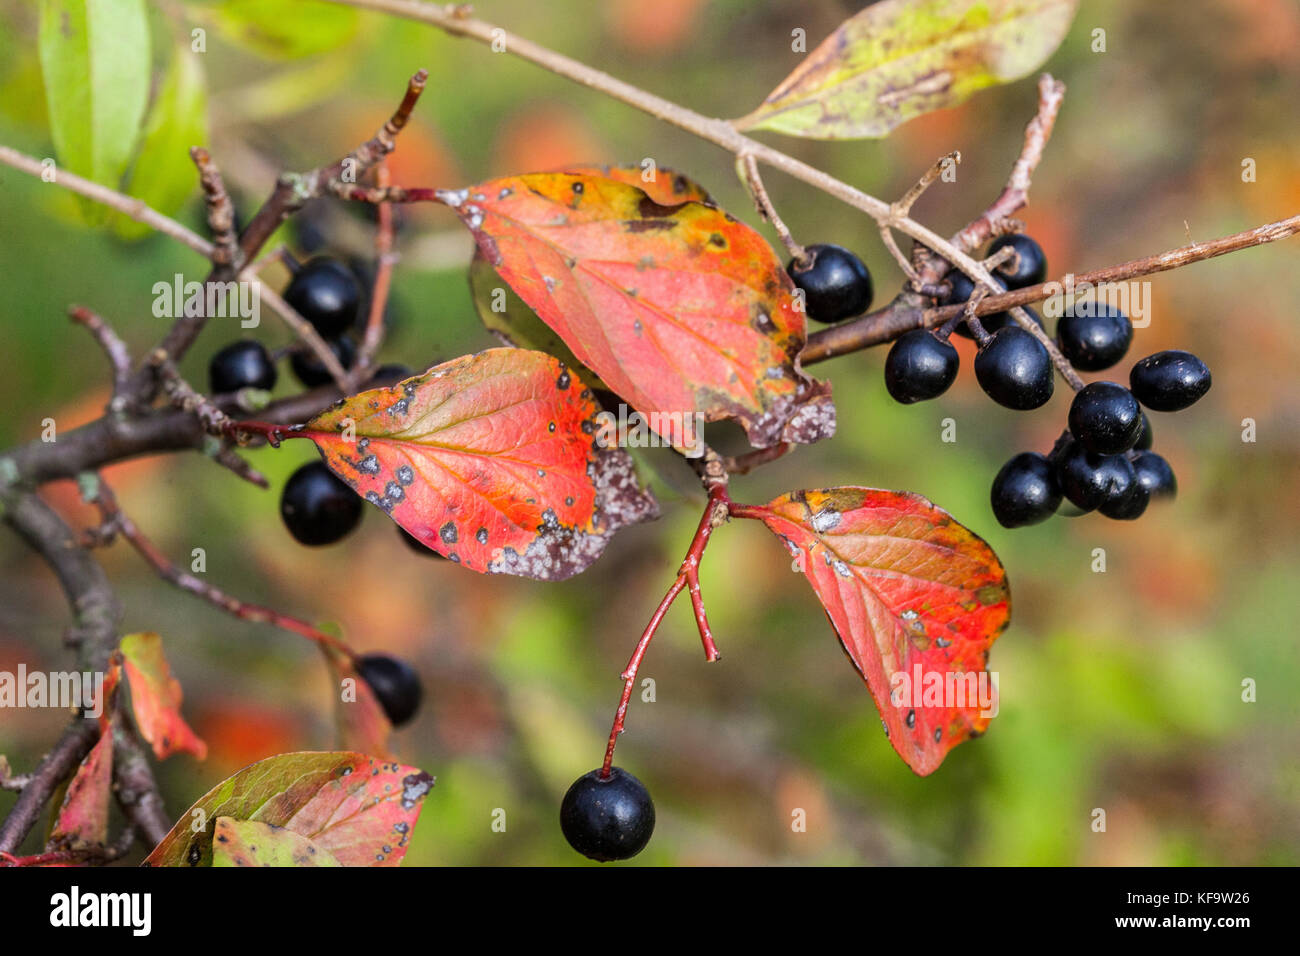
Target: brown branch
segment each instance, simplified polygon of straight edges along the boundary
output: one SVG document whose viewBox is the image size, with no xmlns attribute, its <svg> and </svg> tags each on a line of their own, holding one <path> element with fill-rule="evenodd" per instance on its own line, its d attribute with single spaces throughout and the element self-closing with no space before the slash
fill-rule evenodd
<svg viewBox="0 0 1300 956">
<path fill-rule="evenodd" d="M 376 209 L 377 221 L 375 240 L 376 273 L 372 284 L 367 321 L 352 380 L 354 386 L 371 366 L 374 357 L 381 345 L 384 333 L 384 316 L 391 287 L 392 274 L 398 258 L 393 250 L 395 225 L 393 210 L 388 203 L 379 203 Z M 376 186 L 381 189 L 386 189 L 390 186 L 388 166 L 382 160 L 374 170 Z"/>
<path fill-rule="evenodd" d="M 79 717 L 74 719 L 54 746 L 42 759 L 6 817 L 0 824 L 0 853 L 14 853 L 40 817 L 45 807 L 60 784 L 71 775 L 89 752 L 98 738 L 99 733 L 97 721 Z"/>
<path fill-rule="evenodd" d="M 112 777 L 114 791 L 119 805 L 130 822 L 145 839 L 150 849 L 160 843 L 173 826 L 166 812 L 154 775 L 144 748 L 126 720 L 115 720 L 114 725 Z"/>
<path fill-rule="evenodd" d="M 782 243 L 786 247 L 797 267 L 801 269 L 806 268 L 809 262 L 809 257 L 803 246 L 797 242 L 771 202 L 754 157 L 747 153 L 737 157 L 737 170 L 740 177 L 754 201 L 759 214 L 772 225 Z"/>
<path fill-rule="evenodd" d="M 87 328 L 108 358 L 113 375 L 113 392 L 108 408 L 110 413 L 121 414 L 127 407 L 127 390 L 131 369 L 131 358 L 126 345 L 104 319 L 89 309 L 81 306 L 74 306 L 69 309 L 69 316 L 75 322 Z"/>
<path fill-rule="evenodd" d="M 216 267 L 238 271 L 243 268 L 244 258 L 238 244 L 234 207 L 224 183 L 223 177 L 206 150 L 199 147 L 192 147 L 189 153 L 199 172 L 201 186 L 205 199 L 208 223 L 213 236 L 214 247 L 210 259 Z"/>
</svg>

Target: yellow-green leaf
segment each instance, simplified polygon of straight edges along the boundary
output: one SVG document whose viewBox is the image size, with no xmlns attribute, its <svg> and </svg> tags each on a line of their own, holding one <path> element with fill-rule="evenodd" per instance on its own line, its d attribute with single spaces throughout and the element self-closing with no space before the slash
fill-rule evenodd
<svg viewBox="0 0 1300 956">
<path fill-rule="evenodd" d="M 174 215 L 197 189 L 198 177 L 189 153 L 190 147 L 206 145 L 208 136 L 206 83 L 201 63 L 202 54 L 192 52 L 187 44 L 176 48 L 146 123 L 143 145 L 129 178 L 126 191 L 166 215 Z M 114 229 L 122 238 L 137 239 L 152 232 L 149 227 L 123 216 L 114 216 Z"/>
<path fill-rule="evenodd" d="M 810 54 L 752 113 L 736 122 L 740 129 L 765 129 L 816 139 L 845 139 L 883 137 L 900 124 L 928 112 L 957 105 L 980 89 L 1021 78 L 1036 69 L 1059 47 L 1074 16 L 1078 0 L 882 0 L 850 18 Z"/>
<path fill-rule="evenodd" d="M 285 828 L 253 820 L 238 820 L 228 817 L 220 817 L 215 821 L 212 866 L 217 867 L 341 867 L 342 865 L 334 855 L 308 838 Z"/>
<path fill-rule="evenodd" d="M 99 183 L 116 188 L 135 145 L 148 98 L 150 78 L 149 33 L 144 0 L 42 0 L 40 20 L 39 49 L 51 132 L 60 166 Z M 105 214 L 101 207 L 85 206 L 89 221 L 103 222 Z"/>
</svg>

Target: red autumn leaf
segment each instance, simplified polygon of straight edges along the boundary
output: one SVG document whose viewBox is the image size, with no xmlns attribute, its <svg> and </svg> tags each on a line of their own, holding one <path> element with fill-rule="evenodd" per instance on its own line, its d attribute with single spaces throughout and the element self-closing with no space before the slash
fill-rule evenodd
<svg viewBox="0 0 1300 956">
<path fill-rule="evenodd" d="M 303 752 L 283 754 L 255 763 L 222 782 L 197 801 L 181 818 L 145 861 L 145 866 L 209 866 L 213 861 L 213 839 L 217 818 L 252 821 L 287 830 L 306 838 L 345 866 L 398 866 L 403 858 L 426 796 L 435 780 L 419 769 L 350 752 L 326 753 Z M 205 828 L 195 834 L 192 823 L 202 822 Z"/>
<path fill-rule="evenodd" d="M 315 441 L 329 467 L 360 494 L 435 551 L 473 570 L 557 581 L 580 572 L 600 555 L 609 537 L 620 528 L 657 515 L 655 500 L 638 485 L 631 460 L 623 450 L 599 447 L 598 406 L 577 376 L 552 357 L 536 351 L 500 348 L 453 360 L 391 387 L 372 389 L 338 403 L 297 432 Z"/>
<path fill-rule="evenodd" d="M 325 655 L 336 693 L 336 724 L 340 747 L 387 759 L 391 758 L 389 743 L 392 726 L 369 684 L 359 676 L 349 656 L 333 645 L 322 643 L 321 648 Z"/>
<path fill-rule="evenodd" d="M 792 284 L 771 248 L 756 232 L 711 204 L 691 201 L 664 206 L 637 186 L 590 174 L 546 173 L 497 179 L 463 190 L 438 193 L 469 228 L 483 253 L 512 288 L 613 391 L 650 419 L 650 426 L 678 446 L 691 444 L 686 417 L 698 410 L 708 421 L 735 417 L 744 427 L 753 446 L 766 447 L 782 441 L 811 442 L 834 433 L 834 412 L 828 385 L 806 377 L 797 360 L 805 340 L 805 315 L 795 308 Z"/>
<path fill-rule="evenodd" d="M 847 653 L 869 687 L 892 746 L 920 776 L 933 772 L 954 746 L 983 732 L 996 708 L 996 696 L 987 672 L 988 649 L 1009 621 L 1010 597 L 1003 567 L 986 543 L 920 495 L 854 487 L 788 493 L 753 511 L 789 546 L 821 601 Z"/>
<path fill-rule="evenodd" d="M 161 639 L 156 633 L 138 633 L 125 636 L 121 642 L 125 673 L 131 690 L 132 710 L 142 736 L 150 743 L 157 758 L 161 760 L 176 752 L 189 752 L 201 760 L 206 757 L 207 745 L 193 732 L 180 715 L 182 692 L 180 684 L 172 675 L 162 650 Z"/>
<path fill-rule="evenodd" d="M 48 841 L 51 846 L 61 849 L 79 849 L 104 846 L 107 840 L 112 777 L 112 727 L 105 727 L 99 739 L 82 762 L 68 787 Z"/>
</svg>

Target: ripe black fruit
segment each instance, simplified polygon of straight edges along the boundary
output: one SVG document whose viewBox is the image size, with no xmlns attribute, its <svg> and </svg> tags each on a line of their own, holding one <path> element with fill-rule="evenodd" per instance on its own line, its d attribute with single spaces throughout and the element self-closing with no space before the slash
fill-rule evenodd
<svg viewBox="0 0 1300 956">
<path fill-rule="evenodd" d="M 381 705 L 390 723 L 396 727 L 407 723 L 417 713 L 422 697 L 422 686 L 417 674 L 411 665 L 404 660 L 383 654 L 368 654 L 355 659 L 354 665 L 358 674 L 370 688 Z"/>
<path fill-rule="evenodd" d="M 946 391 L 957 375 L 959 360 L 957 350 L 949 342 L 942 340 L 928 329 L 915 329 L 900 337 L 891 348 L 885 363 L 885 382 L 890 395 L 899 402 L 907 404 L 934 398 Z"/>
<path fill-rule="evenodd" d="M 1111 367 L 1124 357 L 1131 342 L 1133 333 L 1131 321 L 1124 313 L 1104 303 L 1089 302 L 1077 305 L 1066 311 L 1057 325 L 1057 341 L 1062 353 L 1076 369 L 1087 371 L 1100 371 Z"/>
<path fill-rule="evenodd" d="M 282 518 L 293 537 L 302 544 L 314 546 L 330 544 L 339 540 L 355 528 L 361 518 L 362 502 L 359 496 L 321 462 L 317 461 L 302 466 L 290 476 L 283 489 L 280 507 Z"/>
<path fill-rule="evenodd" d="M 312 350 L 305 347 L 294 350 L 289 360 L 293 373 L 304 386 L 311 388 L 330 383 L 332 378 L 328 370 Z M 330 349 L 345 370 L 350 369 L 356 358 L 356 347 L 350 336 L 345 335 L 327 342 Z"/>
<path fill-rule="evenodd" d="M 1056 470 L 1057 482 L 1065 498 L 1084 511 L 1091 511 L 1109 503 L 1109 507 L 1117 507 L 1131 493 L 1136 482 L 1133 466 L 1124 455 L 1097 455 L 1087 451 L 1079 442 L 1072 442 L 1060 456 Z"/>
<path fill-rule="evenodd" d="M 274 363 L 261 343 L 253 340 L 240 340 L 224 347 L 213 356 L 209 365 L 209 389 L 212 394 L 222 394 L 236 391 L 243 388 L 273 389 L 277 379 L 277 371 Z"/>
<path fill-rule="evenodd" d="M 1166 350 L 1149 356 L 1136 363 L 1130 373 L 1130 383 L 1133 393 L 1145 407 L 1158 411 L 1179 411 L 1193 404 L 1208 391 L 1211 385 L 1211 374 L 1204 362 L 1190 352 L 1179 350 Z"/>
<path fill-rule="evenodd" d="M 865 312 L 870 306 L 873 296 L 872 280 L 866 266 L 853 252 L 834 244 L 816 244 L 805 248 L 813 262 L 801 270 L 793 260 L 787 265 L 787 272 L 797 288 L 803 291 L 807 315 L 815 321 L 826 323 L 839 322 Z"/>
<path fill-rule="evenodd" d="M 1018 410 L 1034 409 L 1046 403 L 1052 396 L 1054 387 L 1053 368 L 1047 350 L 1033 335 L 1017 326 L 1008 326 L 995 333 L 977 355 L 974 364 L 977 379 L 986 393 L 1002 406 Z"/>
<path fill-rule="evenodd" d="M 990 244 L 988 252 L 989 257 L 1008 246 L 1015 249 L 1017 256 L 997 267 L 996 274 L 1002 278 L 1009 289 L 1017 289 L 1044 282 L 1047 272 L 1047 264 L 1044 252 L 1037 242 L 1027 235 L 1019 234 L 1009 234 L 998 237 Z"/>
<path fill-rule="evenodd" d="M 284 299 L 308 321 L 327 339 L 336 337 L 353 325 L 357 318 L 361 294 L 361 286 L 355 275 L 343 262 L 327 257 L 317 257 L 304 264 L 293 277 L 284 294 Z"/>
<path fill-rule="evenodd" d="M 1043 521 L 1054 513 L 1061 502 L 1062 495 L 1057 485 L 1053 467 L 1046 456 L 1036 453 L 1026 452 L 1017 455 L 1004 464 L 994 480 L 991 492 L 991 504 L 995 517 L 1004 527 L 1012 528 L 1030 525 Z"/>
<path fill-rule="evenodd" d="M 1136 399 L 1129 390 L 1116 383 L 1103 381 L 1089 384 L 1076 393 L 1071 405 L 1068 418 L 1071 434 L 1090 452 L 1104 455 L 1117 454 L 1133 447 L 1142 432 L 1142 412 Z"/>
<path fill-rule="evenodd" d="M 618 767 L 612 767 L 609 778 L 602 778 L 600 769 L 594 770 L 575 781 L 563 799 L 560 814 L 561 829 L 571 846 L 588 858 L 603 862 L 628 859 L 640 852 L 651 838 L 655 823 L 655 810 L 648 791 L 637 778 Z"/>
<path fill-rule="evenodd" d="M 1152 499 L 1163 497 L 1175 497 L 1177 489 L 1177 482 L 1172 468 L 1162 456 L 1150 451 L 1144 451 L 1133 457 L 1132 462 L 1138 484 L 1145 489 Z"/>
</svg>

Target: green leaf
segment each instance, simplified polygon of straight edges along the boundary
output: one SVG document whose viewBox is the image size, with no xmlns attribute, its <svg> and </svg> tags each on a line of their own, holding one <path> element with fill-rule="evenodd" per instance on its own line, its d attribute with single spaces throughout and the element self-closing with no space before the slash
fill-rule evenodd
<svg viewBox="0 0 1300 956">
<path fill-rule="evenodd" d="M 1023 77 L 1041 65 L 1061 43 L 1074 16 L 1078 0 L 882 0 L 850 18 L 808 56 L 752 113 L 735 122 L 740 129 L 764 129 L 816 139 L 845 139 L 883 137 L 900 124 L 925 113 L 958 105 L 978 90 Z"/>
<path fill-rule="evenodd" d="M 222 0 L 212 11 L 214 25 L 223 37 L 233 44 L 263 57 L 274 59 L 290 59 L 308 56 L 334 49 L 348 42 L 356 34 L 359 20 L 356 9 L 313 0 Z"/>
<path fill-rule="evenodd" d="M 308 838 L 284 828 L 256 821 L 220 817 L 215 821 L 212 866 L 217 867 L 341 867 L 342 865 L 334 855 Z"/>
<path fill-rule="evenodd" d="M 42 0 L 40 21 L 39 48 L 51 131 L 59 163 L 64 168 L 115 189 L 135 146 L 148 97 L 150 78 L 149 34 L 144 0 Z M 88 221 L 103 222 L 108 214 L 101 207 L 84 205 Z"/>
<path fill-rule="evenodd" d="M 165 215 L 174 215 L 197 188 L 197 174 L 189 153 L 190 147 L 206 144 L 208 136 L 207 115 L 207 92 L 200 54 L 192 52 L 187 44 L 176 48 L 147 120 L 142 147 L 128 180 L 126 191 Z M 114 229 L 122 238 L 137 239 L 151 233 L 149 227 L 121 215 L 114 217 Z"/>
</svg>

